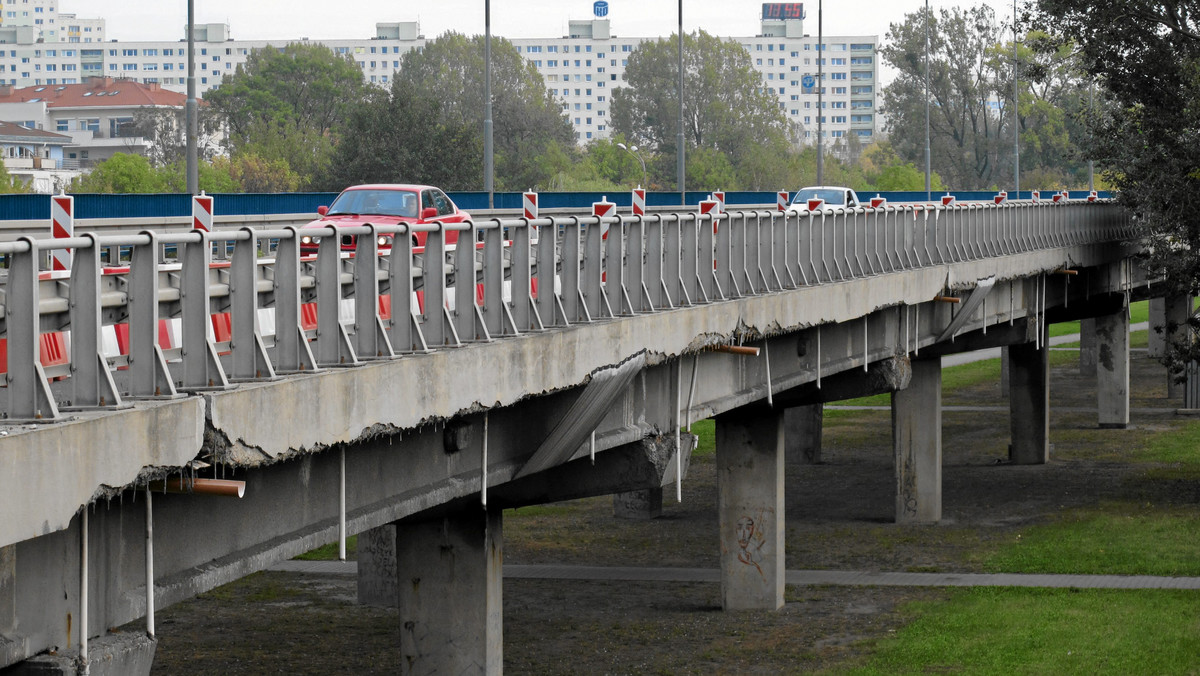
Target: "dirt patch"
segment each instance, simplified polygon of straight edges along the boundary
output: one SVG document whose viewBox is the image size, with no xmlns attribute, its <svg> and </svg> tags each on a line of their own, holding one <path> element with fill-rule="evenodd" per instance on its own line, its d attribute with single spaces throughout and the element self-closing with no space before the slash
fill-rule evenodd
<svg viewBox="0 0 1200 676">
<path fill-rule="evenodd" d="M 943 523 L 933 527 L 895 525 L 895 484 L 888 411 L 843 411 L 827 415 L 821 465 L 787 465 L 787 566 L 794 569 L 979 572 L 987 555 L 1028 525 L 1050 519 L 1063 510 L 1111 500 L 1144 500 L 1156 505 L 1193 504 L 1200 498 L 1197 482 L 1147 479 L 1144 466 L 1124 461 L 1150 430 L 1167 430 L 1186 423 L 1184 418 L 1136 410 L 1168 407 L 1164 369 L 1143 356 L 1134 355 L 1132 379 L 1134 430 L 1097 430 L 1095 413 L 1062 410 L 1095 406 L 1094 379 L 1079 375 L 1076 366 L 1054 369 L 1052 380 L 1052 462 L 1043 466 L 1011 466 L 1006 463 L 1010 419 L 997 382 L 961 389 L 946 398 L 944 406 L 997 407 L 986 412 L 946 410 L 943 415 Z M 506 580 L 504 584 L 505 669 L 509 673 L 771 673 L 844 669 L 869 653 L 874 642 L 903 626 L 907 602 L 944 598 L 943 590 L 896 588 L 789 587 L 782 611 L 722 613 L 718 584 Z M 397 612 L 356 606 L 354 577 L 263 572 L 160 612 L 156 674 L 297 673 L 394 673 L 399 669 Z M 716 470 L 711 456 L 696 456 L 679 504 L 670 495 L 662 518 L 645 523 L 614 520 L 610 498 L 597 498 L 505 514 L 505 563 L 717 567 Z"/>
</svg>

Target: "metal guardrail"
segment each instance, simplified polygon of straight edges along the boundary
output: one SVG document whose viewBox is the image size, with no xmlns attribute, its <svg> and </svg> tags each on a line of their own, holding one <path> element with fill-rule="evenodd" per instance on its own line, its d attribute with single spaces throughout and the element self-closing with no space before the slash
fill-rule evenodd
<svg viewBox="0 0 1200 676">
<path fill-rule="evenodd" d="M 10 257 L 1 324 L 7 339 L 7 401 L 0 415 L 10 422 L 62 420 L 68 411 L 120 407 L 125 400 L 170 397 L 288 375 L 548 329 L 784 291 L 872 275 L 1051 248 L 1129 239 L 1136 234 L 1125 212 L 1110 202 L 939 206 L 926 205 L 808 212 L 742 211 L 711 216 L 692 213 L 659 213 L 644 217 L 572 217 L 478 220 L 461 224 L 305 229 L 303 234 L 322 236 L 316 256 L 303 256 L 297 228 L 100 235 L 89 233 L 64 240 L 23 238 L 0 244 L 0 254 Z M 46 368 L 38 360 L 40 334 L 70 327 L 69 365 Z M 128 324 L 128 356 L 104 355 L 102 327 L 122 322 Z M 39 273 L 40 254 L 55 248 L 74 249 L 70 273 Z M 168 354 L 159 343 L 160 318 L 179 316 L 182 342 Z M 219 346 L 208 333 L 213 313 L 230 312 L 231 336 Z M 105 270 L 100 261 L 102 249 L 130 247 L 129 267 Z M 316 329 L 306 332 L 302 325 L 303 304 L 316 301 Z M 261 330 L 259 310 L 274 308 L 274 341 Z M 231 261 L 213 263 L 213 248 L 233 244 Z M 178 246 L 180 263 L 161 263 L 163 245 Z M 340 235 L 356 236 L 354 255 L 340 250 Z M 338 318 L 344 301 L 353 304 L 353 319 Z M 395 234 L 392 248 L 380 251 L 379 237 Z M 411 234 L 425 232 L 425 247 L 414 247 Z M 389 298 L 390 313 L 380 313 L 380 296 Z M 52 389 L 48 378 L 70 375 Z"/>
</svg>

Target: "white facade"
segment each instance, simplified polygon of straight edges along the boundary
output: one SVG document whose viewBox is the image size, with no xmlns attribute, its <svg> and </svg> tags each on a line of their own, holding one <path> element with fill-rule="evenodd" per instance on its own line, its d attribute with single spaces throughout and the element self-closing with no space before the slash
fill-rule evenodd
<svg viewBox="0 0 1200 676">
<path fill-rule="evenodd" d="M 21 0 L 0 5 L 5 21 L 0 24 L 0 83 L 19 87 L 79 83 L 91 75 L 125 78 L 175 91 L 185 92 L 187 77 L 186 43 L 181 41 L 127 42 L 101 42 L 104 30 L 103 19 L 79 20 L 72 15 L 54 13 L 57 0 Z M 610 137 L 611 93 L 624 84 L 624 71 L 631 54 L 642 42 L 664 38 L 614 37 L 608 19 L 569 22 L 569 35 L 557 38 L 525 38 L 511 40 L 524 58 L 535 65 L 571 120 L 579 143 Z M 836 141 L 854 135 L 869 143 L 881 129 L 876 112 L 878 44 L 877 36 L 828 37 L 824 37 L 823 107 L 825 137 Z M 816 88 L 803 88 L 804 75 L 817 76 L 817 38 L 803 34 L 801 20 L 763 21 L 760 36 L 724 39 L 741 44 L 789 120 L 802 126 L 804 138 L 815 142 L 818 110 Z M 386 87 L 408 51 L 423 48 L 426 41 L 415 22 L 377 23 L 377 35 L 371 39 L 313 40 L 355 60 L 367 81 Z M 294 40 L 232 40 L 226 24 L 205 24 L 195 29 L 197 91 L 202 95 L 243 64 L 252 51 L 269 45 L 280 48 L 291 42 L 310 42 L 307 37 Z M 57 31 L 58 40 L 37 43 L 34 28 Z M 38 20 L 55 22 L 24 27 L 11 22 Z"/>
</svg>

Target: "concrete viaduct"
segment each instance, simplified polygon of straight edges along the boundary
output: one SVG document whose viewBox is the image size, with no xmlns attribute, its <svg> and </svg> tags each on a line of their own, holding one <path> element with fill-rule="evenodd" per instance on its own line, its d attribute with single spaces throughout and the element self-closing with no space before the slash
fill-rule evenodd
<svg viewBox="0 0 1200 676">
<path fill-rule="evenodd" d="M 818 454 L 821 403 L 879 392 L 893 392 L 897 521 L 935 523 L 941 516 L 940 355 L 991 346 L 1008 346 L 1012 413 L 1011 461 L 1036 465 L 1048 460 L 1048 323 L 1094 317 L 1099 362 L 1099 425 L 1123 427 L 1128 421 L 1128 301 L 1156 292 L 1131 259 L 1139 245 L 1128 217 L 1113 203 L 1079 201 L 1054 204 L 914 205 L 791 214 L 760 210 L 606 218 L 481 219 L 459 226 L 458 239 L 479 245 L 447 247 L 445 226 L 429 226 L 426 247 L 415 249 L 406 235 L 381 252 L 378 237 L 406 230 L 357 227 L 352 257 L 328 231 L 316 256 L 302 256 L 295 228 L 125 234 L 0 242 L 8 264 L 3 309 L 7 382 L 0 439 L 0 673 L 147 673 L 155 648 L 153 611 L 350 534 L 361 534 L 362 587 L 399 606 L 401 662 L 408 673 L 502 671 L 502 509 L 612 493 L 626 509 L 653 511 L 687 473 L 691 421 L 716 417 L 723 603 L 726 609 L 779 609 L 784 597 L 784 453 Z M 48 249 L 74 249 L 69 273 L 38 271 Z M 68 358 L 47 364 L 45 336 L 70 331 Z M 132 636 L 107 631 L 143 616 L 147 631 Z M 128 250 L 129 265 L 105 267 L 101 251 Z M 114 325 L 126 339 L 115 356 L 103 348 Z M 213 262 L 213 243 L 233 246 L 230 260 Z M 178 335 L 165 342 L 162 319 L 177 318 Z M 227 335 L 211 329 L 227 316 Z M 240 499 L 210 494 L 245 491 Z"/>
</svg>

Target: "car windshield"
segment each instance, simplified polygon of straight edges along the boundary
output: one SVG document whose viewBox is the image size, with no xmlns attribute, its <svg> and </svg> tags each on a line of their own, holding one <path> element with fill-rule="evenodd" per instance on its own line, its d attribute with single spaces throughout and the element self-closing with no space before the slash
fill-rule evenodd
<svg viewBox="0 0 1200 676">
<path fill-rule="evenodd" d="M 826 205 L 845 205 L 845 191 L 840 189 L 823 189 L 805 188 L 798 191 L 792 201 L 793 204 L 806 204 L 809 199 L 823 199 Z"/>
<path fill-rule="evenodd" d="M 348 190 L 341 193 L 331 206 L 327 215 L 343 215 L 347 214 L 370 215 L 384 215 L 414 218 L 418 216 L 418 195 L 415 191 L 363 189 L 365 190 Z"/>
</svg>

